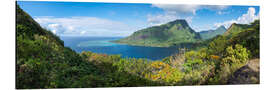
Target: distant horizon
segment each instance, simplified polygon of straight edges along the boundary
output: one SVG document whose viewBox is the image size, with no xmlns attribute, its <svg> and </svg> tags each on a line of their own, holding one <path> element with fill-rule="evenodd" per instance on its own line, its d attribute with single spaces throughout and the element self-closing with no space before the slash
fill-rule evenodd
<svg viewBox="0 0 270 90">
<path fill-rule="evenodd" d="M 59 38 L 64 37 L 87 37 L 100 38 L 124 38 L 128 36 L 78 36 L 80 35 L 76 36 L 62 36 L 64 35 L 58 37 L 61 37 Z"/>
<path fill-rule="evenodd" d="M 66 35 L 62 35 L 58 37 L 90 37 L 90 38 L 93 37 L 93 38 L 124 38 L 129 36 L 89 36 L 88 34 L 87 36 L 76 35 L 76 36 L 69 36 L 67 35 L 67 36 Z M 200 32 L 205 32 L 205 31 L 213 31 L 213 30 L 216 30 L 217 28 L 222 27 L 220 26 L 214 29 L 204 30 L 198 32 L 198 33 Z M 227 30 L 228 28 L 226 28 Z M 196 33 L 197 31 L 195 31 Z M 145 27 L 148 28 L 148 27 Z M 133 34 L 134 32 L 132 33 Z M 223 25 L 222 26 L 223 26 Z M 136 32 L 136 31 L 135 32 Z"/>
<path fill-rule="evenodd" d="M 55 34 L 61 37 L 67 37 L 65 36 L 74 37 L 126 37 L 130 35 L 134 32 L 152 26 L 164 24 L 178 19 L 182 19 L 186 20 L 191 28 L 197 32 L 210 30 L 214 30 L 220 26 L 224 25 L 226 29 L 233 23 L 244 24 L 248 24 L 259 18 L 260 14 L 259 6 L 239 6 L 235 5 L 231 6 L 219 5 L 198 5 L 176 4 L 155 4 L 121 3 L 108 3 L 86 2 L 71 2 L 31 1 L 17 1 L 18 5 L 24 10 L 28 13 L 43 27 L 51 31 Z"/>
</svg>

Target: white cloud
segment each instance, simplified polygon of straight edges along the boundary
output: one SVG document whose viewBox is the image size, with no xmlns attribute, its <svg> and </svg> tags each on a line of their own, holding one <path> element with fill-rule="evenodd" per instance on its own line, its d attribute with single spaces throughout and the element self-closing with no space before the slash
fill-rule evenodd
<svg viewBox="0 0 270 90">
<path fill-rule="evenodd" d="M 86 33 L 86 31 L 81 31 L 80 34 L 82 35 Z"/>
<path fill-rule="evenodd" d="M 94 36 L 127 36 L 131 34 L 137 28 L 134 28 L 126 24 L 116 21 L 105 19 L 93 17 L 67 17 L 63 18 L 49 17 L 36 17 L 35 20 L 44 27 L 61 36 L 70 35 L 75 36 L 79 35 Z"/>
<path fill-rule="evenodd" d="M 255 8 L 251 7 L 250 7 L 247 12 L 248 13 L 244 14 L 236 19 L 237 20 L 234 19 L 220 23 L 215 23 L 215 25 L 214 23 L 215 27 L 219 27 L 219 26 L 223 25 L 227 28 L 231 26 L 231 24 L 235 23 L 240 24 L 248 24 L 252 22 L 257 19 L 259 19 L 259 14 L 257 15 L 255 14 L 256 12 Z"/>
<path fill-rule="evenodd" d="M 216 11 L 223 10 L 229 7 L 228 5 L 209 5 L 205 6 L 205 4 L 203 7 L 203 5 L 200 7 L 212 10 L 218 10 Z"/>
<path fill-rule="evenodd" d="M 160 8 L 168 12 L 175 12 L 181 14 L 190 14 L 190 13 L 194 15 L 195 15 L 197 10 L 202 9 L 216 10 L 217 11 L 226 9 L 226 8 L 230 6 L 220 5 L 190 5 L 174 4 L 152 4 L 152 7 L 155 7 Z"/>
<path fill-rule="evenodd" d="M 236 23 L 238 21 L 234 20 L 229 20 L 231 21 L 226 21 L 222 23 L 215 23 L 214 26 L 216 28 L 222 26 L 222 25 L 226 27 L 224 28 L 226 28 L 230 27 L 232 23 Z"/>
<path fill-rule="evenodd" d="M 154 26 L 163 24 L 167 23 L 171 21 L 173 21 L 177 19 L 185 19 L 189 24 L 193 22 L 192 21 L 193 17 L 192 16 L 186 17 L 181 17 L 178 15 L 174 13 L 167 13 L 163 14 L 153 15 L 149 14 L 147 17 L 147 21 L 150 26 Z"/>
<path fill-rule="evenodd" d="M 153 15 L 149 14 L 147 17 L 147 21 L 150 25 L 151 26 L 159 25 L 172 21 L 177 19 L 181 17 L 176 16 L 178 15 L 171 14 L 165 13 L 167 14 L 163 14 Z"/>
<path fill-rule="evenodd" d="M 63 33 L 65 28 L 58 24 L 52 23 L 54 24 L 48 24 L 47 28 L 51 30 L 52 30 L 52 31 L 54 34 Z"/>
<path fill-rule="evenodd" d="M 167 4 L 152 4 L 153 7 L 157 7 L 165 10 L 166 11 L 170 12 L 174 12 L 186 14 L 191 13 L 195 14 L 197 9 L 201 8 L 200 7 L 200 5 L 181 5 Z"/>
<path fill-rule="evenodd" d="M 148 15 L 147 18 L 148 18 L 147 20 L 150 25 L 158 25 L 162 24 L 178 19 L 185 19 L 189 24 L 192 28 L 197 28 L 193 26 L 192 25 L 192 20 L 197 11 L 201 9 L 206 9 L 218 12 L 223 14 L 225 13 L 221 11 L 224 10 L 230 6 L 220 5 L 191 5 L 173 4 L 152 4 L 152 7 L 156 7 L 164 10 L 164 14 Z"/>
<path fill-rule="evenodd" d="M 187 17 L 185 19 L 188 23 L 192 23 L 192 21 L 193 17 L 191 16 Z"/>
<path fill-rule="evenodd" d="M 218 16 L 219 15 L 228 14 L 231 12 L 227 11 L 217 11 Z"/>
<path fill-rule="evenodd" d="M 257 17 L 255 14 L 256 13 L 255 8 L 250 7 L 247 12 L 247 13 L 242 15 L 242 16 L 237 19 L 237 23 L 240 23 L 247 24 L 254 21 Z"/>
</svg>

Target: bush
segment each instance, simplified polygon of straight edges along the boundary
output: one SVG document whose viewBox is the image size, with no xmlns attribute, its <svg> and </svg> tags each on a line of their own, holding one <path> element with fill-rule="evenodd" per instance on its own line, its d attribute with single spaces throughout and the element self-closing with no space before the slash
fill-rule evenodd
<svg viewBox="0 0 270 90">
<path fill-rule="evenodd" d="M 198 69 L 199 67 L 203 62 L 201 59 L 195 59 L 193 60 L 188 60 L 184 63 L 183 67 L 184 65 L 184 68 L 185 72 L 189 72 L 195 69 Z"/>
<path fill-rule="evenodd" d="M 174 68 L 173 68 L 167 64 L 160 61 L 155 61 L 151 63 L 150 68 L 151 72 L 149 72 L 145 74 L 145 78 L 148 78 L 155 81 L 161 81 L 159 82 L 169 83 L 169 85 L 172 85 L 180 81 L 183 76 L 183 72 L 182 74 L 178 69 Z"/>
<path fill-rule="evenodd" d="M 248 50 L 241 45 L 237 44 L 233 47 L 234 46 L 229 46 L 226 48 L 225 57 L 223 58 L 222 59 L 221 63 L 217 65 L 220 68 L 217 68 L 216 73 L 217 74 L 213 77 L 209 79 L 209 84 L 226 84 L 229 77 L 231 77 L 231 76 L 235 71 L 241 67 L 246 64 L 249 56 Z"/>
<path fill-rule="evenodd" d="M 221 60 L 223 61 L 221 62 L 230 64 L 235 63 L 246 63 L 248 59 L 249 55 L 248 50 L 241 45 L 237 44 L 236 44 L 234 49 L 232 46 L 227 47 L 226 50 L 226 57 Z"/>
</svg>

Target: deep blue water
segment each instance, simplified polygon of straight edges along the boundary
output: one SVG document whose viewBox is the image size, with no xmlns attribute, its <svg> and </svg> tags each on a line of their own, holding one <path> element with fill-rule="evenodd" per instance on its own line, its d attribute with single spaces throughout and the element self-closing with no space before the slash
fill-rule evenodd
<svg viewBox="0 0 270 90">
<path fill-rule="evenodd" d="M 136 46 L 132 46 L 128 45 L 120 44 L 110 42 L 108 41 L 120 39 L 119 37 L 61 37 L 61 38 L 64 42 L 65 46 L 67 46 L 79 53 L 83 51 L 89 51 L 97 53 L 110 54 L 121 54 L 122 57 L 139 58 L 146 58 L 152 60 L 160 60 L 166 57 L 176 53 L 178 52 L 178 48 L 176 47 L 154 47 Z"/>
</svg>

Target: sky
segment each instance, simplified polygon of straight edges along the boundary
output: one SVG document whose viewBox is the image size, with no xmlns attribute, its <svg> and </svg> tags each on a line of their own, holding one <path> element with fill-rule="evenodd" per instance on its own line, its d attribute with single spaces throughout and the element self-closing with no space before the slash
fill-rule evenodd
<svg viewBox="0 0 270 90">
<path fill-rule="evenodd" d="M 248 24 L 259 18 L 259 6 L 244 6 L 204 5 L 178 4 L 153 4 L 131 3 L 106 3 L 84 2 L 63 2 L 29 1 L 18 1 L 17 4 L 26 12 L 31 16 L 43 27 L 59 36 L 84 36 L 107 37 L 125 37 L 130 35 L 134 32 L 148 27 L 160 25 L 172 21 L 179 19 L 185 19 L 188 23 L 192 29 L 193 29 L 197 32 L 208 30 L 213 30 L 223 25 L 227 28 L 233 23 L 244 24 Z"/>
</svg>

